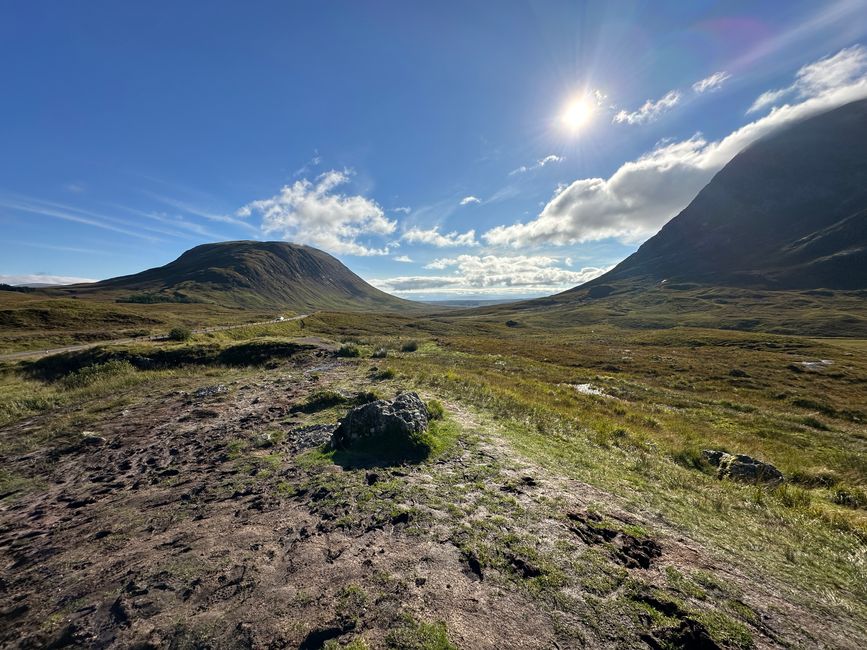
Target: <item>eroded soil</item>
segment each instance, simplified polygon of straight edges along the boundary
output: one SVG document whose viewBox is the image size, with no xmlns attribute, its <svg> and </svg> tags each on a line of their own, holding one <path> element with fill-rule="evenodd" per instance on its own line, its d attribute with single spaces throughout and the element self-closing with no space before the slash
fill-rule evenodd
<svg viewBox="0 0 867 650">
<path fill-rule="evenodd" d="M 613 498 L 579 482 L 550 475 L 515 454 L 486 416 L 447 401 L 448 423 L 457 434 L 447 450 L 419 465 L 354 467 L 321 453 L 343 406 L 308 413 L 297 409 L 313 391 L 329 387 L 350 394 L 378 387 L 366 364 L 338 359 L 320 348 L 268 369 L 232 371 L 219 386 L 212 378 L 191 376 L 182 388 L 131 389 L 127 404 L 95 414 L 85 437 L 79 430 L 3 460 L 4 469 L 26 479 L 26 487 L 3 496 L 0 529 L 0 645 L 19 648 L 80 647 L 310 648 L 362 638 L 372 647 L 423 647 L 421 624 L 443 622 L 451 643 L 462 648 L 858 647 L 858 641 L 827 627 L 811 613 L 791 606 L 766 577 L 746 575 L 716 562 L 711 552 L 680 536 L 651 513 L 624 512 Z M 1 436 L 23 438 L 52 424 L 50 414 L 8 426 Z"/>
</svg>

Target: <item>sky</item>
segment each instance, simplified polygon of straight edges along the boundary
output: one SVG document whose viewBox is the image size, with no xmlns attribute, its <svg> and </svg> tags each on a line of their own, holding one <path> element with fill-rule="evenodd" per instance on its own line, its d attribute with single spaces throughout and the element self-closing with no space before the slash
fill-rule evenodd
<svg viewBox="0 0 867 650">
<path fill-rule="evenodd" d="M 0 283 L 63 282 L 113 277 L 165 264 L 197 244 L 236 239 L 285 240 L 325 249 L 378 288 L 410 298 L 517 298 L 551 294 L 591 280 L 627 256 L 683 208 L 725 163 L 756 138 L 793 121 L 867 96 L 867 0 L 531 2 L 524 1 L 352 2 L 90 2 L 1 0 L 0 22 Z"/>
</svg>

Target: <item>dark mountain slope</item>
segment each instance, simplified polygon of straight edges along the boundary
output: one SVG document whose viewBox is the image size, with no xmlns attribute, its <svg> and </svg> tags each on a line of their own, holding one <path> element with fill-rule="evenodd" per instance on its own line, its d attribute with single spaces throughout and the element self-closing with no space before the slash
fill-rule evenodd
<svg viewBox="0 0 867 650">
<path fill-rule="evenodd" d="M 119 277 L 91 284 L 69 287 L 65 292 L 82 295 L 114 294 L 119 300 L 165 302 L 202 301 L 226 306 L 252 308 L 289 308 L 299 310 L 325 309 L 362 310 L 375 309 L 402 310 L 415 307 L 415 303 L 394 297 L 371 286 L 332 256 L 315 248 L 282 242 L 235 241 L 201 245 L 186 252 L 169 264 L 132 275 Z"/>
<path fill-rule="evenodd" d="M 816 288 L 857 289 L 867 287 L 867 100 L 861 100 L 791 125 L 751 145 L 727 164 L 682 212 L 612 271 L 573 291 L 617 283 L 655 283 L 663 280 L 704 284 L 777 289 L 803 289 Z"/>
</svg>

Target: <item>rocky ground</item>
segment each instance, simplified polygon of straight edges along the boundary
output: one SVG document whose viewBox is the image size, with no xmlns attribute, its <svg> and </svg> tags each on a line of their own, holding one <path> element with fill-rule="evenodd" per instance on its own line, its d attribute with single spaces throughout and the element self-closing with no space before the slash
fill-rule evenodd
<svg viewBox="0 0 867 650">
<path fill-rule="evenodd" d="M 446 419 L 434 425 L 440 444 L 428 460 L 417 464 L 353 463 L 352 457 L 326 453 L 322 447 L 358 392 L 415 387 L 378 383 L 367 362 L 337 359 L 330 349 L 312 349 L 271 367 L 173 379 L 178 386 L 132 389 L 123 406 L 96 409 L 86 431 L 73 431 L 3 460 L 4 469 L 30 482 L 3 495 L 0 531 L 0 646 L 20 648 L 102 647 L 155 648 L 318 648 L 330 645 L 403 648 L 612 648 L 859 647 L 858 639 L 840 635 L 812 613 L 791 605 L 772 583 L 716 561 L 713 554 L 649 513 L 627 512 L 612 497 L 579 482 L 547 473 L 518 455 L 503 438 L 493 417 L 445 399 Z M 24 438 L 52 425 L 53 412 L 6 426 L 3 438 Z M 320 399 L 324 388 L 343 396 L 345 404 Z"/>
</svg>

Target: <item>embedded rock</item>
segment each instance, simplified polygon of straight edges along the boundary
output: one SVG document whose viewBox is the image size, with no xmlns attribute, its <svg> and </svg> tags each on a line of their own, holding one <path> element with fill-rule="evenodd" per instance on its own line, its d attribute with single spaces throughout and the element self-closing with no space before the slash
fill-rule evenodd
<svg viewBox="0 0 867 650">
<path fill-rule="evenodd" d="M 428 426 L 429 415 L 426 405 L 415 392 L 402 393 L 392 400 L 379 400 L 353 408 L 348 412 L 332 435 L 331 446 L 336 449 L 348 447 L 357 439 L 385 435 L 402 435 L 408 437 L 426 430 Z"/>
<path fill-rule="evenodd" d="M 749 456 L 741 454 L 730 454 L 716 450 L 703 450 L 702 455 L 710 464 L 719 468 L 717 474 L 719 478 L 726 478 L 740 482 L 755 483 L 778 483 L 784 480 L 782 473 L 773 465 L 755 459 Z"/>
</svg>

